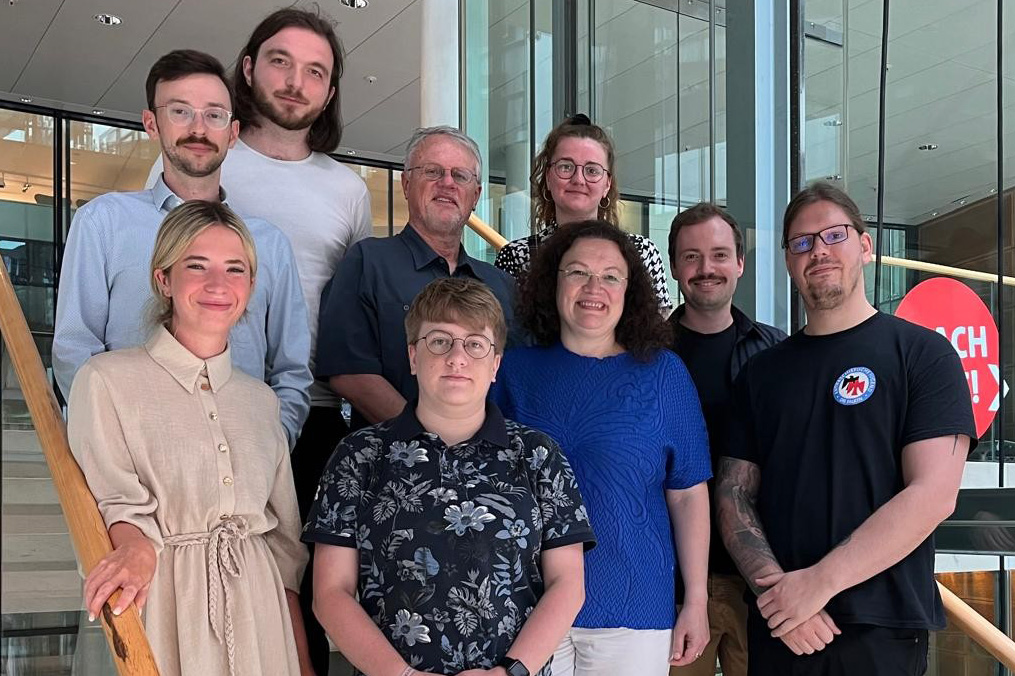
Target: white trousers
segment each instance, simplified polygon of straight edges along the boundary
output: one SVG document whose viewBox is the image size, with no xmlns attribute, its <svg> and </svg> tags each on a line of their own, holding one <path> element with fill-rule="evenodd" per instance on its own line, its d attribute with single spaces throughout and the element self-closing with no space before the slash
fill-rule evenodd
<svg viewBox="0 0 1015 676">
<path fill-rule="evenodd" d="M 552 676 L 667 676 L 669 672 L 669 660 L 671 645 L 671 630 L 638 630 L 623 628 L 589 629 L 572 627 L 555 651 L 552 663 Z"/>
</svg>

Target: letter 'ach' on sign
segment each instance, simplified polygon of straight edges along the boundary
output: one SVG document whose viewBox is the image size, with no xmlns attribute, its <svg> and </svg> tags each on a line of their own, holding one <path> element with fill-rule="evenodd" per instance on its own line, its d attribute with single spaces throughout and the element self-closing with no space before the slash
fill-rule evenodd
<svg viewBox="0 0 1015 676">
<path fill-rule="evenodd" d="M 998 366 L 999 354 L 998 330 L 990 311 L 981 298 L 962 282 L 950 278 L 938 277 L 922 282 L 909 291 L 899 305 L 896 316 L 933 330 L 948 338 L 961 359 L 971 394 L 977 435 L 982 436 L 989 428 L 1008 389 L 1007 384 L 1002 385 Z"/>
</svg>

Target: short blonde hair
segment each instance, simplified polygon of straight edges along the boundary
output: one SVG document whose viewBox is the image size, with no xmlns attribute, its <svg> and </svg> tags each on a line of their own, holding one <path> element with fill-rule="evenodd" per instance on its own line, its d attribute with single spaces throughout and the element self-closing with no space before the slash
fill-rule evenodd
<svg viewBox="0 0 1015 676">
<path fill-rule="evenodd" d="M 158 231 L 150 264 L 149 279 L 153 295 L 147 321 L 154 327 L 168 323 L 172 317 L 173 311 L 172 299 L 162 293 L 155 275 L 157 269 L 167 273 L 181 258 L 197 237 L 211 226 L 223 226 L 235 232 L 239 237 L 248 260 L 251 280 L 256 277 L 257 267 L 256 246 L 249 231 L 239 216 L 223 203 L 199 200 L 190 200 L 176 207 L 164 219 Z"/>
<path fill-rule="evenodd" d="M 413 300 L 405 320 L 406 339 L 411 343 L 420 338 L 420 329 L 424 322 L 438 323 L 443 322 L 455 323 L 478 333 L 489 327 L 493 333 L 495 354 L 503 353 L 507 332 L 505 316 L 500 302 L 486 284 L 470 278 L 450 277 L 431 281 Z"/>
</svg>

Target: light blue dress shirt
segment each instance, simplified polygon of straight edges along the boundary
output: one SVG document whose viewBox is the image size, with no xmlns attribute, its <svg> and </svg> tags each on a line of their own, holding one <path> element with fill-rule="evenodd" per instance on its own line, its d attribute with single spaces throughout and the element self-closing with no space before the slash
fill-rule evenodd
<svg viewBox="0 0 1015 676">
<path fill-rule="evenodd" d="M 59 386 L 66 396 L 77 371 L 89 356 L 100 352 L 144 344 L 151 330 L 145 323 L 152 293 L 149 281 L 149 267 L 157 232 L 167 213 L 184 201 L 172 192 L 161 178 L 149 191 L 102 194 L 77 210 L 69 231 L 60 276 L 52 354 L 53 368 Z M 271 386 L 280 400 L 282 421 L 292 447 L 309 412 L 309 389 L 313 379 L 309 368 L 310 336 L 307 312 L 290 243 L 281 231 L 264 220 L 243 217 L 256 245 L 258 264 L 255 286 L 243 318 L 231 329 L 229 343 L 234 366 Z"/>
</svg>

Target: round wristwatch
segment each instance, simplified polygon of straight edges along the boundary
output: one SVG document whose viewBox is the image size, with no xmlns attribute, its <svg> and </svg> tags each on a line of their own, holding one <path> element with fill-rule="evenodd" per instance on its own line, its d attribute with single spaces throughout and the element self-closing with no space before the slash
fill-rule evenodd
<svg viewBox="0 0 1015 676">
<path fill-rule="evenodd" d="M 530 676 L 530 673 L 524 664 L 519 660 L 506 656 L 496 665 L 504 668 L 507 672 L 508 676 Z"/>
</svg>

